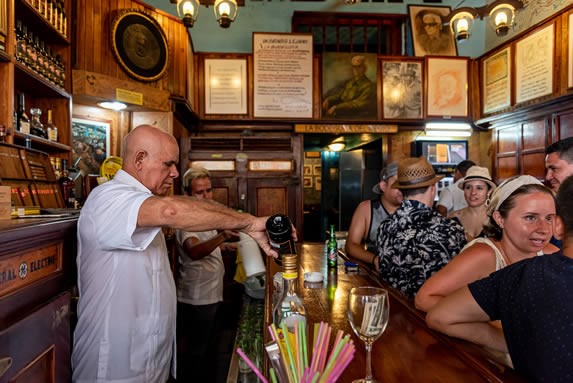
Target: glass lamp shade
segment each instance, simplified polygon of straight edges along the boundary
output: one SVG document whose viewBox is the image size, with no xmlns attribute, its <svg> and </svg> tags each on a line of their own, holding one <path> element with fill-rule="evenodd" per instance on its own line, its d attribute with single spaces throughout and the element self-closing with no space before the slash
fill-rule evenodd
<svg viewBox="0 0 573 383">
<path fill-rule="evenodd" d="M 222 28 L 228 28 L 235 19 L 237 14 L 238 7 L 235 0 L 216 0 L 214 6 L 214 10 L 215 16 L 217 20 Z"/>
<path fill-rule="evenodd" d="M 450 23 L 450 27 L 454 35 L 458 41 L 462 41 L 468 39 L 471 35 L 472 30 L 474 22 L 474 17 L 471 13 L 463 11 L 456 14 L 451 18 Z"/>
<path fill-rule="evenodd" d="M 505 36 L 508 32 L 514 21 L 515 9 L 511 4 L 501 3 L 493 8 L 490 12 L 489 16 L 490 22 L 495 31 L 498 36 Z"/>
<path fill-rule="evenodd" d="M 188 28 L 193 27 L 194 23 L 197 19 L 198 14 L 200 5 L 198 0 L 179 0 L 177 6 L 178 15 L 182 20 L 183 24 Z"/>
</svg>

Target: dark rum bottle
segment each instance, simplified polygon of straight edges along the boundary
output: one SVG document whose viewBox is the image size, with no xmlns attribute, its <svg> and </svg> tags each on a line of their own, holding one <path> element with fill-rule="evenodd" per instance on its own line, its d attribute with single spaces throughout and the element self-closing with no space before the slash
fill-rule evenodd
<svg viewBox="0 0 573 383">
<path fill-rule="evenodd" d="M 287 255 L 292 254 L 296 254 L 296 250 L 292 235 L 292 224 L 288 216 L 281 214 L 277 214 L 268 218 L 266 225 L 266 229 L 271 247 L 278 253 L 278 258 L 274 258 L 275 262 L 280 265 L 282 264 L 282 258 Z"/>
<path fill-rule="evenodd" d="M 17 122 L 17 130 L 24 134 L 30 134 L 30 120 L 25 111 L 25 97 L 23 93 L 19 93 L 19 102 L 18 109 L 16 114 Z"/>
<path fill-rule="evenodd" d="M 68 168 L 68 164 L 67 160 L 63 159 L 62 164 L 61 172 L 62 176 L 58 180 L 58 181 L 64 202 L 67 208 L 75 208 L 76 203 L 75 194 L 75 183 L 69 175 Z"/>
</svg>

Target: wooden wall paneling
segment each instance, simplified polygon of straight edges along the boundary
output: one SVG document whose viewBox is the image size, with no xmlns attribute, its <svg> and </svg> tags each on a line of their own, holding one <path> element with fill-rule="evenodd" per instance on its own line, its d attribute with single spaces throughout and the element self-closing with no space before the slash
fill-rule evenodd
<svg viewBox="0 0 573 383">
<path fill-rule="evenodd" d="M 499 156 L 496 161 L 497 163 L 495 171 L 494 181 L 498 184 L 504 180 L 510 177 L 515 175 L 520 174 L 518 170 L 518 160 L 516 155 L 511 156 Z"/>
<path fill-rule="evenodd" d="M 545 155 L 545 148 L 547 145 L 547 139 L 550 127 L 549 121 L 548 117 L 543 117 L 539 119 L 528 121 L 522 124 L 521 131 L 521 143 L 520 160 L 521 170 L 520 174 L 528 174 L 543 180 L 545 173 L 544 159 Z"/>
<path fill-rule="evenodd" d="M 289 211 L 288 196 L 288 189 L 285 185 L 283 179 L 277 177 L 273 179 L 266 179 L 254 178 L 248 179 L 248 210 L 253 214 L 259 216 L 267 216 L 275 214 L 284 214 L 292 216 Z M 296 225 L 297 223 L 292 222 Z"/>
<path fill-rule="evenodd" d="M 218 202 L 233 209 L 239 209 L 239 205 L 238 184 L 236 179 L 233 174 L 226 174 L 226 172 L 211 172 L 211 178 L 213 190 L 213 199 Z"/>
<path fill-rule="evenodd" d="M 556 114 L 553 120 L 552 138 L 551 143 L 568 137 L 573 137 L 573 111 L 567 111 L 565 112 Z"/>
</svg>

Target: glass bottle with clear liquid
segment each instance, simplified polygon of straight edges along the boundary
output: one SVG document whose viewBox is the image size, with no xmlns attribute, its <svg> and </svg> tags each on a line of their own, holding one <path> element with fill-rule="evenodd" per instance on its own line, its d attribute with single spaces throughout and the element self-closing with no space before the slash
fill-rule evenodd
<svg viewBox="0 0 573 383">
<path fill-rule="evenodd" d="M 284 322 L 290 333 L 293 333 L 297 323 L 302 321 L 306 327 L 306 311 L 301 298 L 298 294 L 298 256 L 295 254 L 290 254 L 283 257 L 282 261 L 283 265 L 283 291 L 281 296 L 277 301 L 273 311 L 273 322 L 279 329 Z"/>
</svg>

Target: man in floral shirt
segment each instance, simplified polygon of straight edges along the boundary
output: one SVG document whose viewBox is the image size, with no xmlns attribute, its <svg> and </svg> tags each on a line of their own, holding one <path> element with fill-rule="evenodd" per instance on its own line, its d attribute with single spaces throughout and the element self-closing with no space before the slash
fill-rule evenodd
<svg viewBox="0 0 573 383">
<path fill-rule="evenodd" d="M 391 186 L 402 191 L 404 199 L 400 207 L 380 225 L 378 232 L 377 249 L 380 278 L 409 297 L 413 298 L 421 286 L 431 275 L 442 268 L 454 256 L 462 249 L 466 242 L 463 226 L 456 221 L 445 218 L 432 208 L 436 191 L 435 183 L 444 176 L 436 176 L 435 171 L 424 157 L 402 159 L 398 165 L 398 180 Z"/>
</svg>

